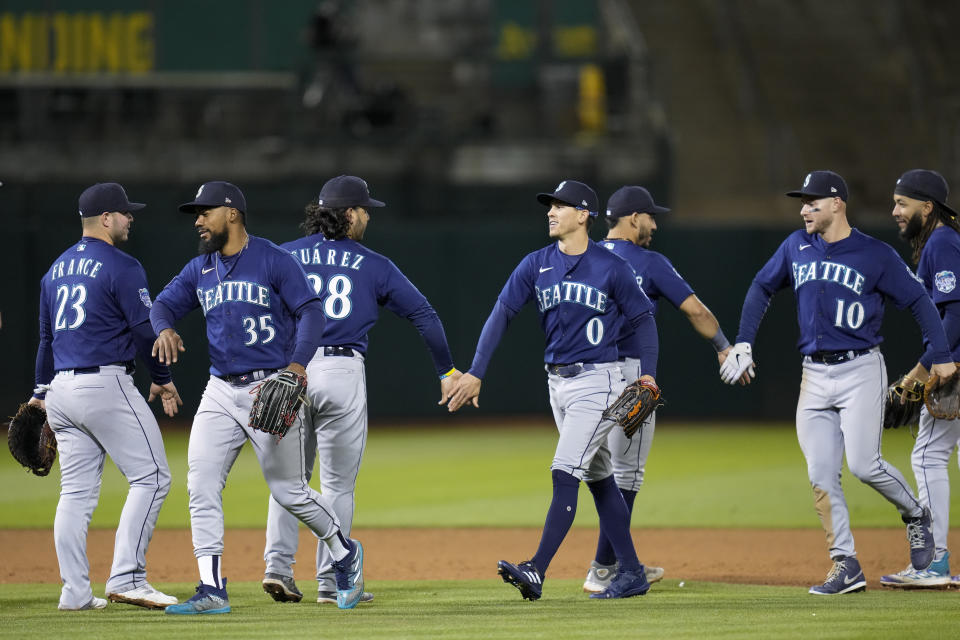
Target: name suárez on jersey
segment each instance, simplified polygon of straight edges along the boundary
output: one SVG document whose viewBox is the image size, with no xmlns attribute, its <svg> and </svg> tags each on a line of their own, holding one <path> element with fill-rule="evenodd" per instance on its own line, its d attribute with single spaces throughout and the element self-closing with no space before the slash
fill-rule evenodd
<svg viewBox="0 0 960 640">
<path fill-rule="evenodd" d="M 830 281 L 841 285 L 860 295 L 862 290 L 865 277 L 854 269 L 839 263 L 827 261 L 812 261 L 808 263 L 792 263 L 795 290 L 810 281 Z"/>
<path fill-rule="evenodd" d="M 269 288 L 252 282 L 242 281 L 227 281 L 219 284 L 215 287 L 207 289 L 197 288 L 197 295 L 202 309 L 205 315 L 210 310 L 225 302 L 238 302 L 247 303 L 269 308 L 270 304 Z"/>
<path fill-rule="evenodd" d="M 75 275 L 82 275 L 91 278 L 96 278 L 98 273 L 103 266 L 102 262 L 96 260 L 91 258 L 80 258 L 67 261 L 59 261 L 51 270 L 51 280 L 66 276 Z"/>
<path fill-rule="evenodd" d="M 589 307 L 604 314 L 609 296 L 606 293 L 586 284 L 570 281 L 565 281 L 543 289 L 535 287 L 539 311 L 544 312 L 556 306 L 562 302 L 571 302 Z"/>
<path fill-rule="evenodd" d="M 317 247 L 295 250 L 291 253 L 296 257 L 305 265 L 322 265 L 343 267 L 358 270 L 365 256 L 360 254 L 355 255 L 348 251 L 344 251 L 338 261 L 337 256 L 338 251 L 335 249 L 327 249 L 325 258 L 322 250 Z"/>
</svg>

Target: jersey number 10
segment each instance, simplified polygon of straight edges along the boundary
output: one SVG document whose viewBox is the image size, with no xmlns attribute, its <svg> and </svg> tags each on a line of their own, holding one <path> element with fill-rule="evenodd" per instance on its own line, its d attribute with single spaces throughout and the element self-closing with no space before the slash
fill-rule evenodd
<svg viewBox="0 0 960 640">
<path fill-rule="evenodd" d="M 856 330 L 863 324 L 865 317 L 863 306 L 860 302 L 855 302 L 846 307 L 846 311 L 844 314 L 845 302 L 843 299 L 837 299 L 837 307 L 834 326 L 843 328 L 845 319 L 847 327 Z"/>
</svg>

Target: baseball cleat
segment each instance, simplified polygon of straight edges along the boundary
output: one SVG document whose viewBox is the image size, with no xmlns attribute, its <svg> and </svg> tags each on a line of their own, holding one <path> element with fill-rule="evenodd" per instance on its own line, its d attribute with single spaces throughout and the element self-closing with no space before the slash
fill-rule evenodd
<svg viewBox="0 0 960 640">
<path fill-rule="evenodd" d="M 82 606 L 78 607 L 68 607 L 61 604 L 58 605 L 58 609 L 62 611 L 78 611 L 87 610 L 104 609 L 107 605 L 107 600 L 102 598 L 98 598 L 94 596 L 89 602 Z"/>
<path fill-rule="evenodd" d="M 227 578 L 223 578 L 223 589 L 201 583 L 197 586 L 195 595 L 185 602 L 168 606 L 165 610 L 165 614 L 180 615 L 223 614 L 231 611 L 226 589 Z"/>
<path fill-rule="evenodd" d="M 532 601 L 538 600 L 542 595 L 542 585 L 543 579 L 542 575 L 535 565 L 528 560 L 515 565 L 501 559 L 498 563 L 498 573 L 502 578 L 504 582 L 512 585 L 519 589 L 523 598 Z"/>
<path fill-rule="evenodd" d="M 337 604 L 337 592 L 333 591 L 318 591 L 317 603 L 322 604 Z M 364 591 L 359 599 L 359 603 L 367 603 L 373 601 L 374 597 L 374 594 Z"/>
<path fill-rule="evenodd" d="M 364 591 L 364 583 L 362 570 L 363 566 L 363 547 L 359 541 L 350 539 L 352 549 L 350 554 L 342 560 L 333 562 L 337 586 L 337 604 L 340 609 L 352 609 L 360 602 Z"/>
<path fill-rule="evenodd" d="M 935 554 L 935 543 L 933 537 L 930 509 L 924 507 L 921 516 L 914 518 L 902 518 L 907 526 L 907 537 L 910 548 L 911 567 L 925 569 L 931 565 Z"/>
<path fill-rule="evenodd" d="M 926 570 L 917 570 L 910 566 L 896 574 L 882 576 L 880 581 L 882 586 L 907 589 L 912 588 L 945 588 L 950 586 L 952 582 L 949 566 L 949 551 L 939 560 L 933 562 Z"/>
<path fill-rule="evenodd" d="M 589 598 L 596 599 L 606 599 L 625 598 L 644 595 L 650 590 L 650 585 L 642 566 L 639 571 L 620 571 L 605 590 L 601 592 L 591 594 Z"/>
<path fill-rule="evenodd" d="M 610 585 L 617 573 L 617 564 L 603 565 L 595 560 L 591 562 L 591 566 L 582 587 L 583 591 L 589 593 L 598 593 L 603 591 Z"/>
<path fill-rule="evenodd" d="M 114 592 L 106 594 L 110 602 L 130 604 L 152 609 L 163 609 L 170 605 L 177 604 L 178 600 L 176 597 L 165 594 L 157 590 L 148 583 L 134 589 L 123 592 Z"/>
<path fill-rule="evenodd" d="M 652 584 L 660 581 L 664 578 L 665 572 L 664 568 L 646 565 L 644 565 L 644 571 L 648 582 Z"/>
<path fill-rule="evenodd" d="M 810 587 L 809 593 L 816 595 L 837 595 L 864 591 L 866 587 L 866 580 L 856 557 L 855 556 L 834 558 L 834 563 L 823 584 Z"/>
<path fill-rule="evenodd" d="M 301 602 L 303 595 L 297 587 L 293 577 L 274 573 L 266 573 L 262 583 L 263 590 L 273 598 L 276 602 Z"/>
</svg>

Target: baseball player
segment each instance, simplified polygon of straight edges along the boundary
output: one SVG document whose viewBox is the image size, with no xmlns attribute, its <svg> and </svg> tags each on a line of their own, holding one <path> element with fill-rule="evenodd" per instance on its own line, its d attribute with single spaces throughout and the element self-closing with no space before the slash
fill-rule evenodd
<svg viewBox="0 0 960 640">
<path fill-rule="evenodd" d="M 189 262 L 158 296 L 149 316 L 158 335 L 153 351 L 166 363 L 176 362 L 184 343 L 173 328 L 176 321 L 199 306 L 204 312 L 211 363 L 210 377 L 193 422 L 188 448 L 188 490 L 194 552 L 199 565 L 200 583 L 190 601 L 166 608 L 166 613 L 182 615 L 227 613 L 231 610 L 221 567 L 224 523 L 221 494 L 230 470 L 245 442 L 250 440 L 273 498 L 305 524 L 330 548 L 337 576 L 338 607 L 354 608 L 362 592 L 362 545 L 342 534 L 337 516 L 326 499 L 307 485 L 304 464 L 304 432 L 298 419 L 282 439 L 249 427 L 249 414 L 257 384 L 284 367 L 302 375 L 318 347 L 324 324 L 322 305 L 296 259 L 269 241 L 248 234 L 245 226 L 246 204 L 241 190 L 231 183 L 217 181 L 202 184 L 194 200 L 181 206 L 180 211 L 196 215 L 195 227 L 200 235 L 200 255 Z"/>
<path fill-rule="evenodd" d="M 590 241 L 587 227 L 598 211 L 596 194 L 589 186 L 569 179 L 560 183 L 553 193 L 538 193 L 537 200 L 550 207 L 547 214 L 549 234 L 555 243 L 527 255 L 511 274 L 483 328 L 471 369 L 460 378 L 447 404 L 451 412 L 469 402 L 477 407 L 480 389 L 490 358 L 511 320 L 528 301 L 535 300 L 546 337 L 545 365 L 552 410 L 560 434 L 552 465 L 553 495 L 537 552 L 530 560 L 515 564 L 500 560 L 498 570 L 504 581 L 517 587 L 525 599 L 535 600 L 541 598 L 543 578 L 552 559 L 574 521 L 580 481 L 586 481 L 595 501 L 601 529 L 612 545 L 620 570 L 603 592 L 591 594 L 590 598 L 622 598 L 644 594 L 651 588 L 634 549 L 629 527 L 629 512 L 614 479 L 606 436 L 615 423 L 602 418 L 602 412 L 615 401 L 626 385 L 617 358 L 617 342 L 627 324 L 643 362 L 656 360 L 657 338 L 651 303 L 637 284 L 632 268 L 621 258 Z"/>
<path fill-rule="evenodd" d="M 307 451 L 306 468 L 309 476 L 314 462 L 313 445 L 319 458 L 320 485 L 338 517 L 345 536 L 350 534 L 353 519 L 355 487 L 367 436 L 366 386 L 364 364 L 369 332 L 377 320 L 380 305 L 413 322 L 426 343 L 440 380 L 441 396 L 446 397 L 461 374 L 455 369 L 442 323 L 430 303 L 390 260 L 360 244 L 370 217 L 367 209 L 386 205 L 370 197 L 367 183 L 359 177 L 343 175 L 325 182 L 317 201 L 307 206 L 304 227 L 306 237 L 281 245 L 299 260 L 318 295 L 324 296 L 325 326 L 319 348 L 307 367 L 309 406 L 306 411 Z M 267 523 L 264 588 L 276 601 L 299 601 L 302 596 L 293 579 L 292 567 L 298 544 L 297 521 L 271 498 Z M 317 570 L 319 604 L 337 601 L 331 556 L 326 546 L 318 543 Z M 373 595 L 365 592 L 360 602 L 372 601 Z"/>
<path fill-rule="evenodd" d="M 939 311 L 954 361 L 960 361 L 960 292 L 957 288 L 957 275 L 960 271 L 960 223 L 957 219 L 957 212 L 947 206 L 948 184 L 940 174 L 932 170 L 916 169 L 904 173 L 897 181 L 893 196 L 894 204 L 893 215 L 900 229 L 900 236 L 911 244 L 919 278 Z M 924 406 L 921 410 L 919 428 L 912 454 L 912 464 L 917 482 L 920 501 L 930 509 L 933 517 L 933 533 L 936 549 L 933 563 L 925 569 L 917 569 L 912 566 L 896 574 L 882 576 L 881 585 L 893 587 L 941 587 L 952 584 L 947 543 L 949 527 L 950 494 L 948 463 L 960 440 L 960 420 L 935 419 Z M 917 365 L 907 374 L 908 378 L 926 382 L 934 355 L 929 342 Z"/>
<path fill-rule="evenodd" d="M 57 258 L 42 279 L 39 317 L 40 339 L 36 362 L 36 389 L 29 403 L 44 407 L 58 442 L 61 471 L 61 492 L 54 524 L 55 545 L 63 584 L 59 604 L 61 610 L 103 609 L 108 600 L 92 596 L 86 547 L 87 528 L 99 498 L 105 455 L 109 455 L 130 485 L 117 528 L 113 563 L 105 594 L 110 601 L 160 609 L 178 600 L 156 590 L 146 580 L 145 556 L 162 505 L 169 490 L 171 477 L 157 420 L 132 381 L 135 353 L 139 353 L 151 376 L 149 401 L 159 397 L 166 415 L 173 417 L 182 403 L 167 368 L 150 355 L 155 335 L 149 323 L 150 296 L 145 271 L 139 262 L 116 247 L 128 239 L 134 212 L 144 208 L 143 204 L 130 202 L 121 184 L 100 183 L 87 188 L 79 197 L 82 238 Z"/>
<path fill-rule="evenodd" d="M 912 566 L 926 570 L 935 556 L 930 511 L 917 499 L 901 473 L 881 457 L 882 414 L 887 384 L 885 364 L 879 347 L 885 296 L 902 308 L 909 307 L 933 349 L 933 373 L 946 377 L 956 371 L 936 309 L 918 279 L 891 247 L 850 227 L 846 214 L 848 193 L 845 181 L 833 171 L 813 171 L 807 175 L 801 188 L 786 195 L 800 198 L 804 229 L 792 233 L 755 277 L 744 302 L 737 341 L 719 370 L 724 383 L 733 384 L 752 367 L 752 344 L 772 294 L 788 285 L 794 288 L 800 332 L 798 347 L 803 356 L 803 374 L 796 415 L 798 441 L 806 459 L 817 512 L 825 530 L 833 565 L 823 584 L 810 587 L 810 594 L 835 595 L 865 590 L 866 580 L 856 556 L 848 511 L 840 481 L 844 452 L 850 472 L 895 505 L 906 525 Z"/>
<path fill-rule="evenodd" d="M 657 226 L 655 216 L 667 213 L 670 209 L 656 204 L 647 189 L 640 186 L 623 186 L 611 195 L 607 203 L 605 219 L 609 227 L 607 237 L 599 244 L 624 258 L 633 267 L 639 284 L 651 302 L 655 313 L 661 296 L 685 314 L 695 330 L 713 345 L 722 364 L 731 347 L 712 312 L 706 307 L 666 257 L 648 249 Z M 637 493 L 644 480 L 645 464 L 650 452 L 655 430 L 655 414 L 653 414 L 633 438 L 627 438 L 621 429 L 611 429 L 608 438 L 615 480 L 631 514 Z M 583 585 L 585 592 L 602 592 L 616 575 L 615 556 L 609 542 L 601 531 L 596 554 Z M 618 349 L 625 380 L 634 380 L 646 374 L 656 377 L 656 361 L 644 361 L 642 369 L 639 354 L 632 351 L 628 341 Z M 664 574 L 663 568 L 645 565 L 647 580 L 652 583 L 661 580 Z"/>
</svg>

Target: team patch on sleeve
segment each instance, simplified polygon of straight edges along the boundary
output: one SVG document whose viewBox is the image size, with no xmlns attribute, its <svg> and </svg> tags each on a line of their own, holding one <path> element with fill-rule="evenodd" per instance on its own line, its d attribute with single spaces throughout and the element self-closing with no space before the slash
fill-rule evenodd
<svg viewBox="0 0 960 640">
<path fill-rule="evenodd" d="M 145 307 L 150 308 L 152 307 L 152 302 L 147 288 L 142 288 L 138 291 L 140 299 L 145 306 Z"/>
<path fill-rule="evenodd" d="M 956 286 L 956 277 L 953 271 L 940 271 L 935 274 L 935 285 L 938 291 L 942 293 L 948 293 L 954 290 Z"/>
</svg>

